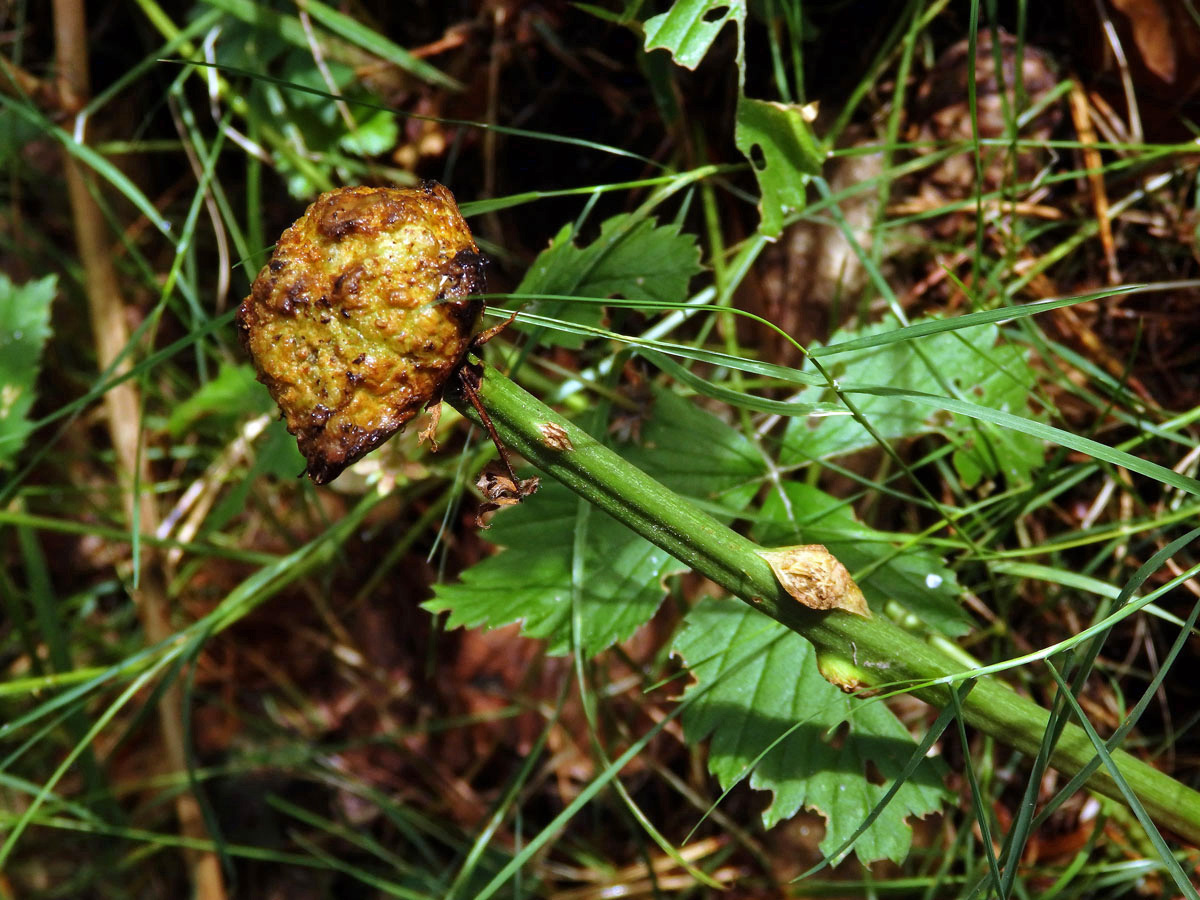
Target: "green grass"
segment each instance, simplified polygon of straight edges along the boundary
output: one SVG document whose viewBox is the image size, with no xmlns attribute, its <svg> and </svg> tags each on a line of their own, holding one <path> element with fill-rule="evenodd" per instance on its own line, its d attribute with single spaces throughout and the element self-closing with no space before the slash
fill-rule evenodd
<svg viewBox="0 0 1200 900">
<path fill-rule="evenodd" d="M 911 2 L 857 21 L 859 53 L 837 57 L 820 36 L 856 13 L 775 0 L 745 14 L 741 3 L 626 4 L 511 10 L 512 19 L 362 6 L 203 0 L 191 8 L 140 0 L 86 23 L 92 85 L 84 142 L 44 77 L 75 24 L 17 0 L 0 78 L 0 152 L 5 178 L 0 332 L 20 344 L 0 362 L 0 897 L 447 896 L 714 895 L 719 885 L 747 893 L 1060 897 L 1192 893 L 1200 817 L 1194 802 L 1197 477 L 1195 363 L 1195 172 L 1176 122 L 1137 132 L 1103 120 L 1098 142 L 1122 283 L 1111 284 L 1063 67 L 989 113 L 985 84 L 963 99 L 965 134 L 930 132 L 926 83 L 942 51 L 975 31 L 988 55 L 986 7 Z M 420 176 L 447 182 L 490 258 L 491 317 L 520 315 L 488 348 L 482 394 L 508 444 L 542 473 L 541 491 L 477 530 L 473 480 L 494 453 L 459 398 L 443 417 L 438 455 L 403 433 L 326 489 L 295 477 L 304 465 L 237 344 L 231 315 L 280 232 L 321 189 L 350 182 L 411 184 Z M 824 543 L 863 588 L 874 617 L 805 611 L 779 588 L 758 547 Z M 1022 6 L 1004 25 L 1029 46 L 1060 47 L 1051 14 Z M 574 451 L 546 449 L 547 421 L 570 434 Z M 818 118 L 765 102 L 820 103 Z"/>
</svg>

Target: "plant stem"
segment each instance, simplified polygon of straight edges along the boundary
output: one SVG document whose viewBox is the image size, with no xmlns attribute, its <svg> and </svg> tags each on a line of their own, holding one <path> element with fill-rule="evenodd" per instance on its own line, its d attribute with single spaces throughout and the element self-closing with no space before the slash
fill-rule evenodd
<svg viewBox="0 0 1200 900">
<path fill-rule="evenodd" d="M 946 679 L 964 673 L 955 659 L 879 615 L 869 619 L 841 612 L 817 612 L 802 606 L 781 588 L 768 564 L 757 554 L 763 548 L 720 523 L 650 477 L 536 399 L 493 368 L 488 366 L 477 393 L 503 440 L 537 467 L 696 571 L 812 642 L 821 659 L 831 662 L 861 685 L 914 684 L 912 694 L 941 709 L 951 702 Z M 993 676 L 980 677 L 962 703 L 965 721 L 997 740 L 1032 757 L 1037 754 L 1049 725 L 1049 713 Z M 1194 843 L 1200 841 L 1200 794 L 1124 751 L 1115 749 L 1111 755 L 1125 781 L 1130 785 L 1155 822 Z M 1081 771 L 1096 757 L 1095 748 L 1083 729 L 1071 722 L 1063 730 L 1051 758 L 1051 766 L 1069 775 Z M 1101 767 L 1085 782 L 1090 789 L 1118 800 L 1125 800 L 1111 772 Z M 445 399 L 476 423 L 480 419 L 462 392 L 451 387 Z M 542 429 L 549 423 L 565 431 L 573 448 L 564 450 L 562 440 L 548 440 Z"/>
<path fill-rule="evenodd" d="M 63 161 L 79 256 L 85 273 L 85 285 L 99 371 L 106 371 L 124 350 L 130 338 L 120 281 L 110 248 L 112 237 L 100 206 L 90 191 L 82 165 L 64 150 Z M 157 532 L 159 518 L 150 469 L 142 449 L 141 402 L 136 381 L 130 380 L 112 387 L 105 396 L 108 429 L 117 461 L 116 479 L 121 486 L 130 533 Z M 60 75 L 59 94 L 68 112 L 79 113 L 90 94 L 88 42 L 84 0 L 56 0 L 53 7 L 56 60 Z M 131 587 L 141 625 L 150 644 L 160 644 L 173 634 L 166 585 L 159 561 L 148 561 L 135 538 Z M 188 769 L 183 726 L 184 707 L 182 687 L 176 682 L 165 685 L 157 709 L 164 759 L 172 771 L 180 774 Z M 218 857 L 210 849 L 187 852 L 195 894 L 201 900 L 223 900 L 227 896 Z M 175 795 L 175 807 L 182 833 L 189 839 L 206 840 L 210 837 L 198 800 L 189 790 Z"/>
</svg>

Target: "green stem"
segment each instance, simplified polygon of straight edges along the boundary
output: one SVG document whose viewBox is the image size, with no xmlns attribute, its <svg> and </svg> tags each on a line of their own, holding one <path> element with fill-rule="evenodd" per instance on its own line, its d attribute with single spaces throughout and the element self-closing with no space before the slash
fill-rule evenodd
<svg viewBox="0 0 1200 900">
<path fill-rule="evenodd" d="M 969 680 L 958 661 L 879 615 L 869 619 L 841 612 L 817 612 L 802 606 L 782 589 L 768 564 L 757 554 L 762 548 L 720 523 L 650 477 L 536 399 L 493 368 L 488 366 L 479 389 L 480 399 L 505 443 L 537 467 L 696 571 L 813 643 L 820 657 L 863 685 L 914 684 L 912 693 L 940 709 L 951 701 L 947 682 Z M 1049 723 L 1049 713 L 992 676 L 979 677 L 962 704 L 966 722 L 997 740 L 1032 757 L 1037 755 Z M 1200 842 L 1200 794 L 1122 750 L 1111 752 L 1120 774 L 1156 822 L 1194 843 Z M 1051 765 L 1066 774 L 1078 773 L 1095 758 L 1095 749 L 1083 729 L 1071 722 L 1063 730 L 1051 758 Z M 1089 789 L 1118 800 L 1125 800 L 1110 770 L 1101 768 L 1086 781 Z M 475 422 L 478 416 L 459 390 L 448 390 L 446 400 Z M 568 436 L 571 450 L 553 436 L 547 440 L 546 425 L 556 426 Z"/>
</svg>

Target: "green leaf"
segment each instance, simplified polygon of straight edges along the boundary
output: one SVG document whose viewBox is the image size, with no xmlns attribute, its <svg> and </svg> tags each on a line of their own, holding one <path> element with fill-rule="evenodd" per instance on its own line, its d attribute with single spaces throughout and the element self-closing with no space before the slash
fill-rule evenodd
<svg viewBox="0 0 1200 900">
<path fill-rule="evenodd" d="M 925 335 L 916 342 L 902 341 L 840 353 L 824 361 L 827 372 L 844 383 L 886 386 L 889 391 L 906 390 L 930 394 L 944 394 L 940 378 L 954 385 L 964 397 L 977 405 L 1030 417 L 1027 400 L 1036 378 L 1021 347 L 996 343 L 1000 332 L 994 324 L 969 329 Z M 940 431 L 957 447 L 956 464 L 968 485 L 968 476 L 1004 474 L 1013 483 L 1023 482 L 1042 460 L 1044 443 L 1035 437 L 884 394 L 854 394 L 854 404 L 884 439 L 895 439 Z M 865 428 L 849 415 L 806 420 L 793 418 L 784 433 L 783 464 L 841 456 L 873 445 L 874 441 Z M 889 331 L 889 326 L 875 325 L 854 333 L 836 333 L 831 344 Z M 802 391 L 798 400 L 836 399 L 831 394 L 814 387 Z M 925 360 L 935 361 L 936 373 Z"/>
<path fill-rule="evenodd" d="M 341 38 L 429 83 L 457 91 L 462 87 L 458 82 L 361 23 L 315 0 L 304 5 L 312 18 Z M 237 19 L 309 53 L 311 62 L 311 38 L 301 21 L 295 16 L 282 14 L 270 8 L 268 4 L 246 0 L 205 0 L 206 4 L 222 11 Z M 368 61 L 361 53 L 353 52 L 338 40 L 317 34 L 325 53 L 333 61 L 361 64 Z"/>
<path fill-rule="evenodd" d="M 736 146 L 750 161 L 758 181 L 760 192 L 760 231 L 765 237 L 774 238 L 781 234 L 785 217 L 804 208 L 806 187 L 810 176 L 820 172 L 824 154 L 805 119 L 800 106 L 752 99 L 743 96 L 738 100 L 735 139 Z"/>
<path fill-rule="evenodd" d="M 1044 462 L 1044 442 L 1026 433 L 1000 428 L 987 422 L 969 421 L 955 415 L 956 428 L 946 434 L 957 444 L 952 461 L 964 485 L 969 488 L 974 487 L 984 475 L 993 478 L 1002 475 L 1010 486 L 1028 483 L 1032 480 L 1032 471 Z M 1028 400 L 1034 389 L 1036 375 L 1026 360 L 1026 350 L 1015 345 L 1007 344 L 992 348 L 989 358 L 993 366 L 969 392 L 971 401 L 990 408 L 1043 420 L 1044 414 L 1031 415 Z"/>
<path fill-rule="evenodd" d="M 266 121 L 282 121 L 289 141 L 272 149 L 277 169 L 287 182 L 289 193 L 298 198 L 311 199 L 313 194 L 329 189 L 335 181 L 333 168 L 346 163 L 346 156 L 377 156 L 391 150 L 400 136 L 398 118 L 391 110 L 380 108 L 380 98 L 363 87 L 355 67 L 331 59 L 322 70 L 314 66 L 310 50 L 284 48 L 274 65 L 280 71 L 281 79 L 255 78 L 246 96 L 255 113 Z M 269 43 L 270 36 L 256 34 L 238 50 L 254 59 L 259 38 Z M 331 81 L 337 97 L 329 93 Z M 281 84 L 289 89 L 279 91 Z"/>
<path fill-rule="evenodd" d="M 679 65 L 693 70 L 706 54 L 720 31 L 729 20 L 735 21 L 738 27 L 738 99 L 736 117 L 735 144 L 750 162 L 760 185 L 760 232 L 771 239 L 779 237 L 787 214 L 803 209 L 808 178 L 820 172 L 826 154 L 813 135 L 801 106 L 748 98 L 744 92 L 745 75 L 744 28 L 747 7 L 744 0 L 678 0 L 669 11 L 645 21 L 645 50 L 667 49 Z"/>
<path fill-rule="evenodd" d="M 463 85 L 433 66 L 393 42 L 379 32 L 317 0 L 307 0 L 304 7 L 314 19 L 339 36 L 403 70 L 431 84 L 456 91 L 463 89 Z"/>
<path fill-rule="evenodd" d="M 954 574 L 937 555 L 923 550 L 896 547 L 896 538 L 859 523 L 847 504 L 807 484 L 788 481 L 781 486 L 787 501 L 775 490 L 764 501 L 754 537 L 765 546 L 782 546 L 813 543 L 823 544 L 851 573 L 872 607 L 879 610 L 886 601 L 895 601 L 908 609 L 928 626 L 950 636 L 958 636 L 970 630 L 971 621 L 958 603 L 961 592 Z"/>
<path fill-rule="evenodd" d="M 35 390 L 43 349 L 50 335 L 50 307 L 57 290 L 55 276 L 48 276 L 16 286 L 7 275 L 0 273 L 0 468 L 11 466 L 33 428 L 28 416 L 35 399 Z"/>
<path fill-rule="evenodd" d="M 690 279 L 701 271 L 699 247 L 693 235 L 681 232 L 678 224 L 658 225 L 653 219 L 640 219 L 631 214 L 615 216 L 602 224 L 600 238 L 579 252 L 573 266 L 582 276 L 576 288 L 579 296 L 619 296 L 635 301 L 681 302 L 686 298 Z"/>
<path fill-rule="evenodd" d="M 583 652 L 591 655 L 627 637 L 652 617 L 663 597 L 662 579 L 682 568 L 678 562 L 607 515 L 593 509 L 583 515 L 583 502 L 557 483 L 544 483 L 540 491 L 519 506 L 499 513 L 489 536 L 507 550 L 480 562 L 463 573 L 461 583 L 435 586 L 435 597 L 424 606 L 434 612 L 450 611 L 448 626 L 495 627 L 519 621 L 525 636 L 546 639 L 551 654 L 565 654 L 572 648 L 572 575 L 578 529 L 587 528 L 580 545 L 579 624 Z M 642 429 L 642 446 L 624 448 L 623 454 L 641 468 L 681 493 L 728 510 L 728 518 L 745 507 L 755 493 L 763 468 L 762 460 L 735 430 L 684 400 L 666 391 L 655 394 L 655 415 Z"/>
<path fill-rule="evenodd" d="M 573 243 L 571 226 L 563 226 L 547 249 L 539 255 L 516 290 L 518 294 L 560 295 L 597 299 L 620 296 L 630 300 L 680 302 L 685 299 L 690 279 L 700 271 L 700 250 L 693 235 L 681 232 L 677 224 L 659 225 L 652 219 L 623 213 L 602 223 L 599 238 L 582 249 Z M 563 301 L 545 301 L 529 305 L 528 311 L 563 319 L 575 324 L 598 326 L 603 316 L 603 306 L 598 303 L 570 303 Z M 578 349 L 585 340 L 585 336 L 556 332 L 544 337 L 547 342 Z"/>
<path fill-rule="evenodd" d="M 372 114 L 361 112 L 356 114 L 355 130 L 340 137 L 339 144 L 346 152 L 362 156 L 376 156 L 386 153 L 395 146 L 399 138 L 399 127 L 395 116 L 385 111 L 377 111 Z"/>
<path fill-rule="evenodd" d="M 644 26 L 646 51 L 666 48 L 680 66 L 694 70 L 706 54 L 718 34 L 728 21 L 734 20 L 740 29 L 745 23 L 746 7 L 744 0 L 678 0 L 669 11 L 646 20 Z"/>
<path fill-rule="evenodd" d="M 686 737 L 693 742 L 710 735 L 709 768 L 726 790 L 750 773 L 750 787 L 775 794 L 762 818 L 769 828 L 806 807 L 822 814 L 828 825 L 820 848 L 829 855 L 837 850 L 863 823 L 908 762 L 916 746 L 907 731 L 882 702 L 853 699 L 824 679 L 818 670 L 813 649 L 807 640 L 736 600 L 705 600 L 690 612 L 672 648 L 686 661 L 695 681 L 684 694 L 690 702 L 683 716 Z M 946 793 L 941 783 L 942 766 L 926 758 L 857 841 L 854 850 L 863 863 L 886 858 L 900 863 L 908 852 L 913 834 L 905 818 L 938 811 Z M 878 774 L 886 784 L 871 783 Z"/>
<path fill-rule="evenodd" d="M 42 135 L 42 131 L 34 124 L 27 119 L 19 116 L 10 108 L 0 108 L 0 165 L 7 168 L 18 164 L 20 154 L 26 145 Z"/>
<path fill-rule="evenodd" d="M 199 421 L 210 417 L 225 425 L 238 418 L 270 411 L 274 404 L 265 388 L 258 384 L 253 368 L 246 364 L 235 365 L 222 364 L 214 378 L 199 387 L 194 394 L 173 407 L 167 421 L 166 428 L 172 438 L 179 438 Z"/>
<path fill-rule="evenodd" d="M 433 612 L 450 611 L 448 627 L 496 627 L 520 620 L 522 635 L 547 640 L 547 653 L 563 656 L 572 650 L 572 594 L 571 561 L 575 553 L 574 537 L 581 524 L 582 501 L 558 483 L 548 483 L 520 507 L 497 515 L 491 537 L 509 549 L 464 571 L 459 584 L 436 586 L 434 599 L 424 605 Z M 663 596 L 658 581 L 678 566 L 669 556 L 603 513 L 593 512 L 587 518 L 579 593 L 580 640 L 584 653 L 591 655 L 630 635 L 653 615 Z"/>
</svg>

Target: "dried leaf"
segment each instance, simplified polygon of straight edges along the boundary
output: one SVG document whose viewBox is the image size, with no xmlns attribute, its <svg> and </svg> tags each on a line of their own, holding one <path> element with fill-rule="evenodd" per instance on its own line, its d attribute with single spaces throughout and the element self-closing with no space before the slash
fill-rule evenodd
<svg viewBox="0 0 1200 900">
<path fill-rule="evenodd" d="M 485 517 L 489 513 L 506 506 L 515 506 L 537 491 L 541 480 L 537 477 L 514 481 L 500 462 L 494 462 L 483 470 L 475 484 L 484 496 L 486 501 L 480 508 L 476 517 L 476 526 L 486 529 L 490 527 Z"/>
<path fill-rule="evenodd" d="M 792 546 L 758 552 L 766 560 L 784 589 L 803 605 L 816 610 L 837 609 L 869 618 L 871 614 L 862 593 L 844 566 L 821 544 Z"/>
<path fill-rule="evenodd" d="M 1128 18 L 1138 50 L 1144 63 L 1149 70 L 1167 84 L 1174 84 L 1177 68 L 1177 56 L 1172 24 L 1168 10 L 1160 0 L 1114 0 L 1114 6 Z"/>
</svg>

